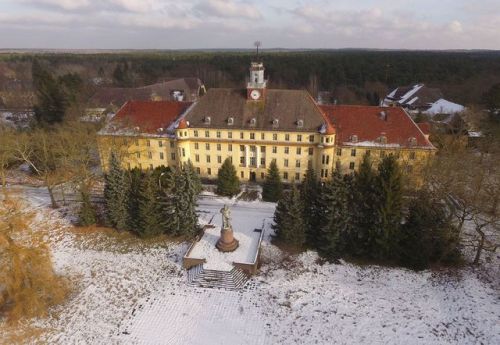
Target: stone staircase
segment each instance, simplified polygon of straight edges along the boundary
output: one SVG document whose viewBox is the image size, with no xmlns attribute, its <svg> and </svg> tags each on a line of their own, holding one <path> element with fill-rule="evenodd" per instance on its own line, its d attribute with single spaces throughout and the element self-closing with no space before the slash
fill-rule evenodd
<svg viewBox="0 0 500 345">
<path fill-rule="evenodd" d="M 202 264 L 190 268 L 187 272 L 188 285 L 207 288 L 211 288 L 231 290 L 239 290 L 243 288 L 249 279 L 246 273 L 240 269 L 235 267 L 230 271 L 223 271 L 204 269 Z"/>
</svg>

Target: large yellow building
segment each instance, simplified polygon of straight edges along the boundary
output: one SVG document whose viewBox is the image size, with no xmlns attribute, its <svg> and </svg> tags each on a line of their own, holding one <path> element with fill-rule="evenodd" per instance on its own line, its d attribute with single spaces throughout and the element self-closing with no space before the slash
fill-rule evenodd
<svg viewBox="0 0 500 345">
<path fill-rule="evenodd" d="M 137 167 L 145 169 L 161 166 L 180 166 L 190 159 L 202 178 L 216 178 L 219 167 L 227 157 L 231 159 L 242 181 L 262 181 L 271 162 L 275 160 L 285 182 L 300 181 L 308 167 L 313 167 L 319 178 L 327 178 L 338 164 L 344 172 L 355 171 L 365 153 L 371 154 L 375 161 L 387 154 L 396 154 L 408 172 L 417 171 L 435 149 L 428 139 L 402 108 L 390 107 L 319 105 L 306 91 L 269 89 L 264 78 L 264 67 L 262 63 L 251 63 L 249 80 L 246 89 L 211 89 L 195 103 L 166 101 L 159 102 L 130 101 L 121 108 L 113 119 L 99 134 L 98 142 L 103 169 L 106 170 L 110 149 L 121 152 L 123 164 L 128 168 Z"/>
</svg>

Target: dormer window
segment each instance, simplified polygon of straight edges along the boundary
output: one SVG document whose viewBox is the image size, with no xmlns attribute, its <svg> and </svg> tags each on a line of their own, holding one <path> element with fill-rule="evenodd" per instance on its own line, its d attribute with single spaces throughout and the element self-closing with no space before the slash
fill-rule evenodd
<svg viewBox="0 0 500 345">
<path fill-rule="evenodd" d="M 140 131 L 140 126 L 139 128 L 138 126 L 133 129 L 136 131 Z"/>
<path fill-rule="evenodd" d="M 417 145 L 417 141 L 415 137 L 410 137 L 408 140 L 409 146 L 415 146 Z"/>
<path fill-rule="evenodd" d="M 251 120 L 250 118 L 250 126 L 254 127 L 255 125 L 256 127 L 256 118 L 252 118 Z"/>
<path fill-rule="evenodd" d="M 158 128 L 157 131 L 158 132 L 160 133 L 163 132 L 164 129 L 162 128 Z"/>
<path fill-rule="evenodd" d="M 227 120 L 227 124 L 230 126 L 234 125 L 234 119 L 233 117 L 229 117 Z"/>
<path fill-rule="evenodd" d="M 297 120 L 297 128 L 303 128 L 304 123 L 303 120 L 299 119 L 301 120 Z"/>
<path fill-rule="evenodd" d="M 380 119 L 386 121 L 387 119 L 387 113 L 385 111 L 381 111 L 379 115 L 380 115 Z"/>
<path fill-rule="evenodd" d="M 273 127 L 276 128 L 279 126 L 279 120 L 277 119 L 273 119 L 272 124 Z"/>
<path fill-rule="evenodd" d="M 380 143 L 383 144 L 387 144 L 387 137 L 384 135 L 382 135 L 378 138 Z"/>
<path fill-rule="evenodd" d="M 204 123 L 207 125 L 210 125 L 211 123 L 211 118 L 210 116 L 206 116 L 204 119 Z"/>
<path fill-rule="evenodd" d="M 358 136 L 356 135 L 351 135 L 350 140 L 351 142 L 356 143 L 358 142 Z"/>
</svg>

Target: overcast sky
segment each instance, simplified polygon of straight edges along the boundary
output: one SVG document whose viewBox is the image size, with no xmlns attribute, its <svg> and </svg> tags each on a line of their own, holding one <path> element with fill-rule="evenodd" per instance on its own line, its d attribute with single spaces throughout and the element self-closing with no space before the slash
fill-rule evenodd
<svg viewBox="0 0 500 345">
<path fill-rule="evenodd" d="M 0 48 L 70 48 L 101 49 L 130 48 L 137 49 L 222 48 L 251 48 L 254 40 L 262 40 L 264 48 L 392 48 L 415 49 L 500 49 L 500 0 L 258 0 L 0 0 Z"/>
</svg>

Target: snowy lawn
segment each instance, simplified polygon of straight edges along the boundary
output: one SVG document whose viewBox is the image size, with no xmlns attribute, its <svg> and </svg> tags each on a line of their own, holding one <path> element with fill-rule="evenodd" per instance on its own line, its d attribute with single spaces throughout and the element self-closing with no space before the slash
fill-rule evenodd
<svg viewBox="0 0 500 345">
<path fill-rule="evenodd" d="M 181 268 L 181 259 L 188 245 L 158 240 L 145 243 L 130 236 L 97 231 L 87 233 L 73 230 L 60 213 L 46 208 L 38 197 L 38 221 L 48 221 L 51 229 L 48 235 L 57 271 L 71 278 L 75 291 L 65 304 L 55 309 L 49 319 L 29 321 L 12 330 L 0 322 L 0 344 L 12 343 L 10 337 L 34 328 L 43 329 L 37 338 L 23 338 L 24 343 L 80 344 L 359 344 L 500 344 L 500 309 L 499 294 L 492 284 L 479 279 L 477 274 L 470 269 L 444 273 L 426 271 L 417 273 L 408 270 L 376 267 L 361 267 L 350 264 L 322 264 L 315 253 L 307 252 L 297 256 L 286 256 L 265 237 L 263 245 L 263 264 L 260 274 L 251 280 L 245 291 L 233 292 L 187 287 L 185 273 Z M 230 206 L 242 212 L 247 209 L 252 218 L 269 219 L 273 204 L 237 202 Z M 225 200 L 201 200 L 200 209 L 212 214 Z"/>
</svg>

